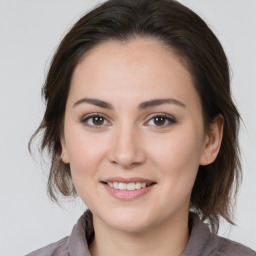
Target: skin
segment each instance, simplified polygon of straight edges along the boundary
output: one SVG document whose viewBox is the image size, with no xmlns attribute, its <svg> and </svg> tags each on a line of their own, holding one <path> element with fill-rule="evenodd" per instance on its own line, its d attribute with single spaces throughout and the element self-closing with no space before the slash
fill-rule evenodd
<svg viewBox="0 0 256 256">
<path fill-rule="evenodd" d="M 62 139 L 62 161 L 70 164 L 72 178 L 79 196 L 93 213 L 95 233 L 95 238 L 90 246 L 91 255 L 181 255 L 189 239 L 188 216 L 190 196 L 199 165 L 205 165 L 214 161 L 218 153 L 222 137 L 223 118 L 219 116 L 210 125 L 210 129 L 206 132 L 203 124 L 202 109 L 199 96 L 195 88 L 190 74 L 179 58 L 168 48 L 158 41 L 146 38 L 137 38 L 126 42 L 112 41 L 106 42 L 92 49 L 79 63 L 74 71 L 66 106 L 64 125 L 64 135 Z M 151 180 L 156 183 L 149 192 L 133 200 L 124 200 L 118 199 L 109 194 L 101 181 L 112 177 L 120 177 L 125 178 L 138 177 Z M 138 108 L 141 103 L 149 100 L 172 98 L 176 101 L 142 109 Z M 80 100 L 84 98 L 98 99 L 112 104 L 112 109 L 108 109 Z M 100 113 L 104 118 L 98 123 L 92 118 L 85 120 L 86 115 Z M 164 113 L 175 121 L 169 121 L 164 117 L 159 123 L 152 115 L 160 115 Z"/>
</svg>

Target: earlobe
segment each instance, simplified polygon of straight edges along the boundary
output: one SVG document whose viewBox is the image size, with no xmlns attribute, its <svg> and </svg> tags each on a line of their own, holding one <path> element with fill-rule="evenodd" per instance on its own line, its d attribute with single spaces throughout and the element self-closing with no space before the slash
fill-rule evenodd
<svg viewBox="0 0 256 256">
<path fill-rule="evenodd" d="M 61 145 L 62 149 L 60 158 L 61 158 L 64 163 L 66 164 L 70 163 L 68 155 L 66 150 L 66 146 L 65 142 L 63 138 L 61 138 Z"/>
<path fill-rule="evenodd" d="M 210 123 L 208 132 L 206 136 L 205 141 L 204 147 L 199 164 L 202 165 L 207 165 L 213 163 L 217 157 L 217 156 L 219 152 L 222 140 L 223 132 L 224 121 L 224 117 L 220 114 Z"/>
<path fill-rule="evenodd" d="M 70 163 L 69 160 L 69 158 L 66 152 L 67 151 L 63 151 L 61 155 L 61 157 L 62 161 L 66 164 Z"/>
</svg>

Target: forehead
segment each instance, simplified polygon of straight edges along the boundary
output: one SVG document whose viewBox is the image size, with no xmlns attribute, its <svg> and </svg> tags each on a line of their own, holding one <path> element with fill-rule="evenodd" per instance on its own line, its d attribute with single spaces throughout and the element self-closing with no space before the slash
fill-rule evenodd
<svg viewBox="0 0 256 256">
<path fill-rule="evenodd" d="M 185 66 L 185 61 L 168 46 L 161 41 L 153 38 L 134 38 L 126 41 L 112 40 L 102 43 L 94 47 L 83 56 L 76 67 L 75 72 L 80 69 L 89 69 L 105 67 L 104 68 L 111 68 L 111 65 L 116 65 L 116 69 L 121 75 L 122 68 L 125 68 L 126 74 L 129 74 L 127 69 L 141 72 L 143 69 L 145 72 L 154 70 L 154 71 L 162 69 L 163 73 L 166 69 L 174 71 L 181 68 L 185 71 L 190 80 L 190 75 Z M 140 66 L 140 71 L 136 68 Z"/>
<path fill-rule="evenodd" d="M 189 72 L 180 58 L 168 47 L 161 42 L 153 39 L 145 38 L 137 38 L 127 42 L 115 41 L 111 41 L 105 42 L 95 47 L 86 54 L 80 61 L 74 71 L 71 83 L 70 95 L 78 98 L 82 94 L 86 96 L 107 98 L 116 96 L 124 98 L 145 98 L 146 101 L 149 98 L 164 97 L 168 96 L 173 97 L 174 95 L 177 99 L 195 95 L 197 101 L 198 96 L 194 88 L 192 78 Z"/>
</svg>

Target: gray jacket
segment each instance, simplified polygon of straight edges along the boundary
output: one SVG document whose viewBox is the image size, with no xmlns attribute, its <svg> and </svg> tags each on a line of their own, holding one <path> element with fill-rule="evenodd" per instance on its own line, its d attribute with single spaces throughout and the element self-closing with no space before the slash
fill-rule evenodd
<svg viewBox="0 0 256 256">
<path fill-rule="evenodd" d="M 195 213 L 190 212 L 190 218 L 189 223 L 191 232 L 189 241 L 182 255 L 183 256 L 252 256 L 256 256 L 256 252 L 236 242 L 211 234 L 207 224 L 203 223 Z M 80 218 L 74 227 L 70 236 L 66 237 L 59 241 L 37 250 L 27 255 L 28 256 L 91 256 L 87 246 L 94 237 L 94 232 L 92 220 L 92 215 L 90 211 L 86 211 Z"/>
</svg>

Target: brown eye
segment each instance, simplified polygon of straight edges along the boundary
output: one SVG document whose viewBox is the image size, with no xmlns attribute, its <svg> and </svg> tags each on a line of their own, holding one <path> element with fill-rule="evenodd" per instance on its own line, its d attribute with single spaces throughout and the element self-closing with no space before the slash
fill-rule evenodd
<svg viewBox="0 0 256 256">
<path fill-rule="evenodd" d="M 92 120 L 93 124 L 96 125 L 102 125 L 104 123 L 104 119 L 105 118 L 101 117 L 95 116 L 97 117 L 93 117 Z"/>
<path fill-rule="evenodd" d="M 101 114 L 90 114 L 92 115 L 88 115 L 84 117 L 81 121 L 83 124 L 89 127 L 96 128 L 100 128 L 100 127 L 108 125 L 109 123 L 105 117 L 100 115 Z"/>
<path fill-rule="evenodd" d="M 162 117 L 156 117 L 154 118 L 154 122 L 157 126 L 161 126 L 165 124 L 166 118 Z"/>
<path fill-rule="evenodd" d="M 164 128 L 176 123 L 176 119 L 171 116 L 167 114 L 155 114 L 147 123 L 147 125 L 154 127 Z"/>
</svg>

